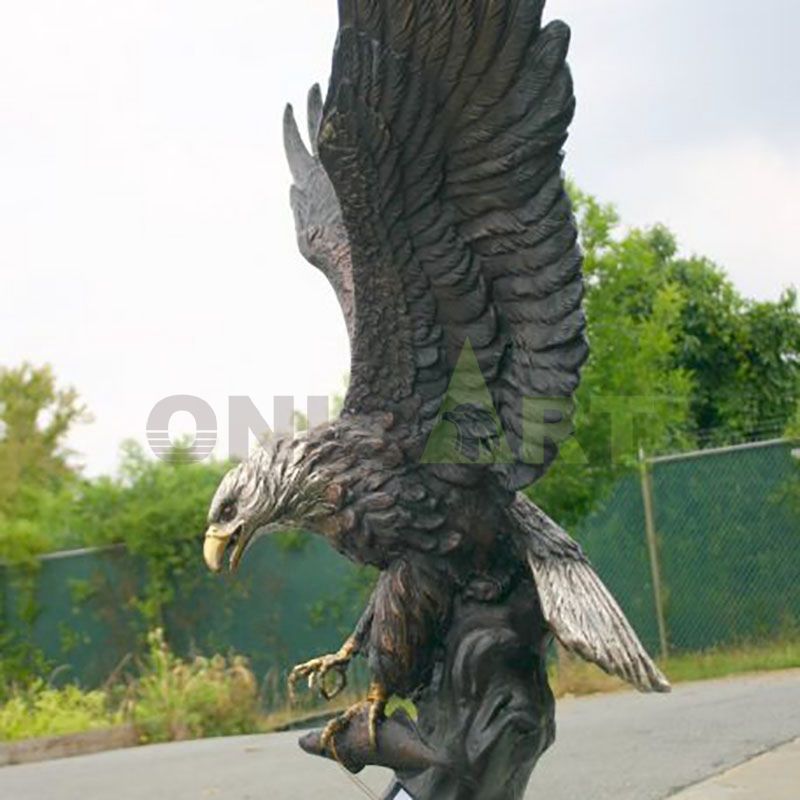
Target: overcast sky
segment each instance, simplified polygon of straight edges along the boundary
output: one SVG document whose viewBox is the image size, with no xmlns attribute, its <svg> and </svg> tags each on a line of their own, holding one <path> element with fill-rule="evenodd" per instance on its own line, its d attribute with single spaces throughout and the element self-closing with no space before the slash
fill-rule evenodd
<svg viewBox="0 0 800 800">
<path fill-rule="evenodd" d="M 296 250 L 279 129 L 285 100 L 302 107 L 308 85 L 327 78 L 336 20 L 334 0 L 236 0 L 227 4 L 205 0 L 28 0 L 0 5 L 0 365 L 51 363 L 62 381 L 76 385 L 96 417 L 72 439 L 92 474 L 115 467 L 120 440 L 143 437 L 148 411 L 164 395 L 193 393 L 209 400 L 225 427 L 228 395 L 250 395 L 269 419 L 274 395 L 327 394 L 338 389 L 349 365 L 346 334 L 335 299 L 321 276 L 303 262 Z M 573 28 L 572 57 L 579 103 L 566 168 L 582 187 L 619 206 L 626 223 L 665 222 L 674 229 L 685 252 L 705 254 L 726 267 L 739 288 L 750 297 L 773 298 L 798 279 L 796 235 L 800 204 L 800 5 L 788 0 L 550 0 L 548 15 L 563 17 Z"/>
</svg>

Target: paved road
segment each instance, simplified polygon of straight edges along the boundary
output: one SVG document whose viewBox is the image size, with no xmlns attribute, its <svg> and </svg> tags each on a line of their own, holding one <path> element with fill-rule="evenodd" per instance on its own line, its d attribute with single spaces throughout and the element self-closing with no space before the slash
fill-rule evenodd
<svg viewBox="0 0 800 800">
<path fill-rule="evenodd" d="M 800 736 L 800 670 L 781 674 L 687 685 L 668 696 L 644 696 L 628 693 L 565 701 L 559 705 L 559 742 L 544 758 L 529 790 L 528 799 L 569 800 L 658 800 Z M 304 800 L 318 797 L 327 800 L 351 800 L 363 796 L 338 766 L 303 756 L 296 747 L 296 734 L 282 734 L 150 747 L 54 762 L 0 769 L 0 799 L 5 800 Z M 376 769 L 360 776 L 377 794 L 386 786 L 388 775 Z"/>
<path fill-rule="evenodd" d="M 797 800 L 800 793 L 800 738 L 791 743 L 771 751 L 674 796 L 674 800 Z"/>
</svg>

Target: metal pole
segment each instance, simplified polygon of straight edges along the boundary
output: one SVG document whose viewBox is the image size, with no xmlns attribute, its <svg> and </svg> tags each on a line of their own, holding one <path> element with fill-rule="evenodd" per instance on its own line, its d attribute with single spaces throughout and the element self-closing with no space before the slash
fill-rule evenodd
<svg viewBox="0 0 800 800">
<path fill-rule="evenodd" d="M 781 438 L 724 447 L 701 450 L 649 458 L 648 463 L 652 465 L 679 461 L 683 462 L 688 460 L 702 458 L 709 456 L 778 446 L 787 444 L 790 440 L 785 438 Z"/>
<path fill-rule="evenodd" d="M 642 492 L 645 516 L 645 524 L 650 563 L 661 654 L 662 658 L 666 659 L 669 654 L 669 650 L 663 598 L 662 584 L 654 510 L 652 481 L 649 464 L 643 449 L 640 449 L 639 457 L 640 463 Z"/>
</svg>

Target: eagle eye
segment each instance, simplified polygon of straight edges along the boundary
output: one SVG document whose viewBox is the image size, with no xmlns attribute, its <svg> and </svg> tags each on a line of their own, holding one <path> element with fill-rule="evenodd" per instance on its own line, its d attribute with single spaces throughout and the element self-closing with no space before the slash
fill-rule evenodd
<svg viewBox="0 0 800 800">
<path fill-rule="evenodd" d="M 219 513 L 219 521 L 225 523 L 233 521 L 236 517 L 237 513 L 237 505 L 232 501 L 227 501 L 222 507 Z"/>
</svg>

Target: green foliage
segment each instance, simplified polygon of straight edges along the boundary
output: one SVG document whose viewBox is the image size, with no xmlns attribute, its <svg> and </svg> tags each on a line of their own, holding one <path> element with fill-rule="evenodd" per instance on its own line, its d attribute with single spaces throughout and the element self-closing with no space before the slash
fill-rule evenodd
<svg viewBox="0 0 800 800">
<path fill-rule="evenodd" d="M 676 364 L 692 373 L 695 385 L 692 400 L 693 422 L 703 444 L 725 444 L 746 439 L 754 435 L 779 435 L 791 417 L 800 398 L 800 315 L 795 291 L 788 291 L 776 302 L 753 302 L 741 297 L 721 269 L 706 259 L 693 258 L 688 260 L 673 259 L 667 263 L 667 277 L 681 286 L 686 300 L 682 314 L 680 346 L 676 353 Z"/>
<path fill-rule="evenodd" d="M 38 614 L 35 593 L 40 555 L 58 550 L 123 543 L 131 553 L 143 559 L 147 573 L 145 591 L 132 599 L 146 623 L 156 625 L 178 588 L 187 589 L 200 573 L 190 567 L 196 561 L 208 504 L 227 466 L 220 464 L 202 465 L 186 463 L 180 446 L 166 462 L 148 460 L 138 445 L 124 444 L 120 475 L 87 482 L 69 465 L 64 440 L 73 425 L 86 419 L 86 413 L 73 390 L 58 389 L 49 368 L 37 370 L 25 364 L 17 370 L 0 370 L 0 398 L 3 404 L 4 435 L 0 441 L 0 562 L 8 566 L 7 579 L 16 591 L 17 608 L 7 610 L 24 626 L 32 626 Z M 0 637 L 4 643 L 0 674 L 22 684 L 46 673 L 48 666 L 41 655 L 28 641 L 23 629 L 13 632 L 0 620 Z"/>
<path fill-rule="evenodd" d="M 77 470 L 69 464 L 70 453 L 65 446 L 65 439 L 76 424 L 88 421 L 89 417 L 76 392 L 70 388 L 59 388 L 50 367 L 38 368 L 24 364 L 17 368 L 0 368 L 0 563 L 15 568 L 7 573 L 7 580 L 17 590 L 18 606 L 14 611 L 23 624 L 31 626 L 38 615 L 35 593 L 39 556 L 60 546 L 64 541 L 63 517 L 69 506 L 69 490 L 78 480 Z M 25 686 L 49 668 L 41 652 L 19 631 L 8 630 L 0 618 L 0 643 L 2 647 L 0 662 L 0 699 L 15 685 Z"/>
<path fill-rule="evenodd" d="M 50 550 L 52 543 L 51 537 L 44 531 L 38 521 L 22 518 L 9 518 L 5 516 L 0 516 L 0 562 L 18 567 L 27 567 L 34 570 L 38 565 L 38 557 Z"/>
<path fill-rule="evenodd" d="M 37 490 L 58 488 L 76 476 L 68 462 L 70 454 L 63 443 L 74 425 L 89 419 L 85 408 L 80 402 L 74 388 L 57 388 L 55 376 L 49 367 L 36 368 L 27 363 L 18 368 L 0 368 L 0 416 L 3 422 L 3 434 L 0 438 L 0 514 L 7 516 L 25 516 L 40 498 Z"/>
<path fill-rule="evenodd" d="M 389 718 L 400 712 L 404 713 L 412 721 L 417 722 L 419 714 L 417 707 L 412 700 L 395 695 L 390 698 L 385 709 L 385 716 Z"/>
<path fill-rule="evenodd" d="M 103 691 L 84 692 L 75 686 L 68 686 L 62 689 L 53 689 L 40 679 L 24 689 L 16 691 L 0 708 L 0 740 L 9 741 L 77 733 L 110 727 L 122 721 L 121 713 L 111 709 L 108 695 Z"/>
<path fill-rule="evenodd" d="M 800 642 L 796 637 L 780 641 L 764 643 L 760 642 L 728 648 L 717 648 L 698 653 L 676 655 L 660 662 L 660 666 L 672 684 L 717 679 L 751 673 L 790 670 L 800 667 Z M 549 669 L 551 686 L 556 697 L 576 696 L 623 690 L 627 686 L 622 680 L 608 675 L 595 666 L 559 649 L 558 658 Z"/>
<path fill-rule="evenodd" d="M 74 545 L 75 539 L 68 528 L 67 522 L 75 501 L 74 489 L 78 484 L 78 478 L 70 480 L 70 487 L 62 486 L 50 489 L 39 487 L 26 487 L 23 499 L 16 498 L 20 505 L 16 510 L 5 513 L 0 512 L 0 563 L 34 571 L 38 566 L 38 559 L 42 554 Z"/>
<path fill-rule="evenodd" d="M 18 632 L 0 629 L 0 699 L 0 703 L 7 701 L 14 692 L 29 686 L 40 676 L 49 673 L 54 666 L 46 660 L 42 652 L 27 639 L 21 636 Z"/>
<path fill-rule="evenodd" d="M 576 434 L 547 476 L 531 492 L 533 498 L 565 525 L 575 525 L 604 497 L 619 477 L 635 463 L 640 446 L 649 451 L 679 445 L 689 420 L 689 407 L 693 383 L 689 373 L 674 363 L 681 336 L 681 318 L 686 300 L 678 284 L 663 279 L 665 262 L 674 255 L 675 244 L 670 234 L 662 227 L 619 234 L 619 219 L 615 210 L 572 188 L 572 193 L 586 259 L 586 308 L 592 356 L 585 369 L 577 399 Z"/>
<path fill-rule="evenodd" d="M 800 400 L 798 400 L 796 411 L 787 428 L 786 433 L 787 438 L 800 441 Z"/>
<path fill-rule="evenodd" d="M 129 720 L 136 725 L 143 742 L 160 742 L 195 738 L 252 733 L 260 728 L 260 713 L 257 683 L 245 659 L 238 656 L 205 658 L 197 657 L 190 661 L 179 659 L 167 647 L 161 630 L 156 629 L 148 637 L 148 651 L 141 665 L 140 674 L 124 686 L 114 686 L 87 692 L 74 685 L 55 690 L 42 680 L 37 680 L 22 688 L 13 689 L 0 706 L 0 740 L 14 740 L 75 733 L 106 728 Z"/>
<path fill-rule="evenodd" d="M 785 432 L 786 437 L 797 445 L 793 451 L 796 461 L 794 475 L 788 480 L 777 498 L 777 502 L 785 502 L 800 516 L 800 401 L 798 401 L 796 412 L 789 424 Z"/>
<path fill-rule="evenodd" d="M 218 655 L 210 659 L 198 657 L 191 661 L 180 660 L 167 647 L 161 630 L 156 630 L 148 636 L 149 650 L 143 666 L 143 676 L 131 684 L 126 702 L 131 717 L 141 732 L 143 741 L 156 742 L 251 733 L 258 729 L 259 709 L 257 683 L 244 658 L 237 656 L 227 658 Z"/>
<path fill-rule="evenodd" d="M 48 367 L 36 368 L 28 364 L 14 369 L 0 367 L 0 416 L 3 430 L 0 439 L 0 562 L 34 570 L 38 556 L 61 545 L 63 541 L 63 519 L 70 502 L 69 490 L 78 480 L 77 472 L 69 463 L 70 453 L 63 444 L 75 424 L 88 421 L 88 414 L 72 388 L 58 388 L 52 370 Z"/>
<path fill-rule="evenodd" d="M 797 669 L 800 665 L 800 641 L 796 637 L 780 641 L 745 645 L 733 648 L 718 648 L 704 652 L 683 654 L 669 658 L 664 666 L 670 680 L 676 683 L 689 681 L 712 680 L 739 674 Z"/>
<path fill-rule="evenodd" d="M 623 230 L 615 207 L 603 204 L 572 186 L 571 190 L 586 260 L 586 308 L 592 353 L 579 391 L 575 441 L 565 446 L 563 456 L 531 496 L 568 525 L 579 521 L 605 497 L 609 489 L 634 462 L 640 447 L 650 454 L 696 446 L 727 444 L 764 436 L 779 436 L 800 400 L 800 314 L 795 291 L 788 291 L 775 303 L 743 300 L 721 269 L 703 257 L 679 258 L 675 236 L 664 227 Z M 633 415 L 637 420 L 632 429 L 620 423 Z"/>
<path fill-rule="evenodd" d="M 103 478 L 82 486 L 70 516 L 70 525 L 84 547 L 123 543 L 131 553 L 144 558 L 147 574 L 147 585 L 143 596 L 137 600 L 138 606 L 148 624 L 159 624 L 164 607 L 172 600 L 179 585 L 188 591 L 185 580 L 196 571 L 187 568 L 196 561 L 206 522 L 206 515 L 210 500 L 228 466 L 220 463 L 203 464 L 187 463 L 178 450 L 175 458 L 165 461 L 154 461 L 147 458 L 139 445 L 129 441 L 124 447 L 119 478 Z"/>
</svg>

